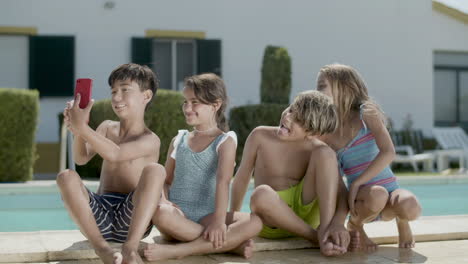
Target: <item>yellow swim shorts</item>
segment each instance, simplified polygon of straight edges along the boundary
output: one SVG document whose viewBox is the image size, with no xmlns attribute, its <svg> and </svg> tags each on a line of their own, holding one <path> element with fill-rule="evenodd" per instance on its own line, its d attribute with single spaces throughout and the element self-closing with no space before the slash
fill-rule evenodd
<svg viewBox="0 0 468 264">
<path fill-rule="evenodd" d="M 306 205 L 302 204 L 302 194 L 304 178 L 300 183 L 285 190 L 279 191 L 277 192 L 281 199 L 287 203 L 288 205 L 295 213 L 298 216 L 313 228 L 315 229 L 319 227 L 320 221 L 319 203 L 317 199 Z M 258 236 L 265 238 L 274 239 L 290 237 L 294 237 L 295 235 L 285 230 L 278 228 L 274 228 L 264 225 Z"/>
</svg>

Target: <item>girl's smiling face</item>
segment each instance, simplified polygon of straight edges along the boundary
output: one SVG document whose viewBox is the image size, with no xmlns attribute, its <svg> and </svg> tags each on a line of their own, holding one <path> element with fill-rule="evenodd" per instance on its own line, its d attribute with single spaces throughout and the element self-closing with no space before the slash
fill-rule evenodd
<svg viewBox="0 0 468 264">
<path fill-rule="evenodd" d="M 200 125 L 204 125 L 213 123 L 216 124 L 215 117 L 216 110 L 215 106 L 203 103 L 196 97 L 194 92 L 192 88 L 185 87 L 183 91 L 184 100 L 183 107 L 183 111 L 187 124 L 194 127 Z"/>
</svg>

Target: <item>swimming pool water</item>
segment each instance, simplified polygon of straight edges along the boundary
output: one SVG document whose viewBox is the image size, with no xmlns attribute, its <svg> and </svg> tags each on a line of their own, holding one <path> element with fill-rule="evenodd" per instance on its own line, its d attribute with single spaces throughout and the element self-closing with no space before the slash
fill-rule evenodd
<svg viewBox="0 0 468 264">
<path fill-rule="evenodd" d="M 48 186 L 46 187 L 22 187 L 0 188 L 0 232 L 30 231 L 49 230 L 68 230 L 77 229 L 77 227 L 72 221 L 64 207 L 58 190 L 56 186 Z M 406 184 L 400 184 L 402 188 L 412 191 L 418 198 L 422 204 L 424 216 L 447 215 L 468 214 L 468 181 L 447 184 L 442 183 L 432 184 L 428 184 L 421 182 Z M 249 198 L 252 192 L 253 187 L 249 186 L 244 203 L 242 207 L 242 211 L 249 212 Z M 96 190 L 96 186 L 89 186 L 92 191 Z"/>
</svg>

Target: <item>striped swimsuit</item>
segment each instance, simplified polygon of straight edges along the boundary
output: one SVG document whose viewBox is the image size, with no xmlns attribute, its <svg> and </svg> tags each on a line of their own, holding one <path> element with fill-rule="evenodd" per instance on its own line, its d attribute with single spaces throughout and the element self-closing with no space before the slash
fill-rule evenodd
<svg viewBox="0 0 468 264">
<path fill-rule="evenodd" d="M 354 180 L 360 176 L 368 167 L 379 153 L 379 150 L 373 134 L 367 127 L 362 118 L 362 108 L 361 106 L 360 117 L 363 126 L 358 133 L 358 135 L 345 147 L 337 151 L 337 156 L 340 168 L 341 174 L 346 176 L 348 187 L 349 188 Z M 389 166 L 386 166 L 379 174 L 363 185 L 363 186 L 374 185 L 379 185 L 385 188 L 390 193 L 399 187 L 395 177 Z"/>
</svg>

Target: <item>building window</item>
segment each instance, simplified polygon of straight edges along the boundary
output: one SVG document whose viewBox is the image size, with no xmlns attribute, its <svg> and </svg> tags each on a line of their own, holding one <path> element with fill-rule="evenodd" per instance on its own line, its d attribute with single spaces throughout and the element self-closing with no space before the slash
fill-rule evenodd
<svg viewBox="0 0 468 264">
<path fill-rule="evenodd" d="M 460 126 L 467 130 L 468 130 L 468 54 L 462 53 L 436 52 L 434 58 L 434 122 L 435 126 Z"/>
<path fill-rule="evenodd" d="M 39 90 L 41 97 L 46 96 L 55 97 L 72 96 L 74 88 L 75 54 L 75 41 L 74 36 L 30 36 L 29 41 L 29 88 Z"/>
<path fill-rule="evenodd" d="M 196 61 L 197 57 L 196 48 L 196 42 L 193 40 L 161 39 L 154 39 L 152 47 L 153 69 L 159 78 L 161 88 L 175 90 L 179 91 L 182 90 L 184 79 L 189 76 L 193 75 L 197 73 L 197 65 Z"/>
<path fill-rule="evenodd" d="M 131 40 L 131 58 L 132 62 L 148 66 L 155 71 L 160 81 L 160 88 L 180 91 L 183 87 L 183 82 L 186 77 L 196 74 L 211 72 L 221 76 L 222 71 L 221 62 L 221 40 L 212 39 L 179 38 L 159 37 L 133 37 Z"/>
</svg>

